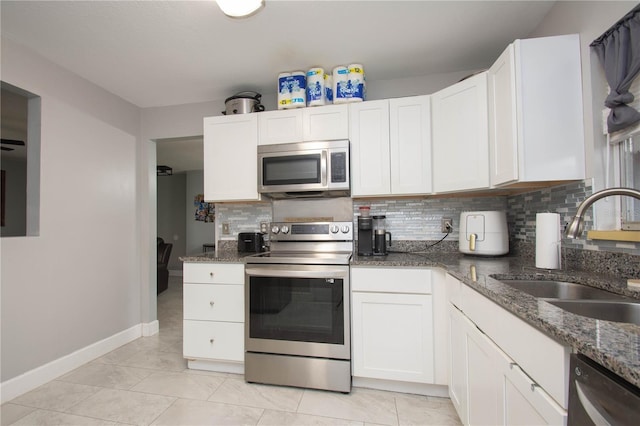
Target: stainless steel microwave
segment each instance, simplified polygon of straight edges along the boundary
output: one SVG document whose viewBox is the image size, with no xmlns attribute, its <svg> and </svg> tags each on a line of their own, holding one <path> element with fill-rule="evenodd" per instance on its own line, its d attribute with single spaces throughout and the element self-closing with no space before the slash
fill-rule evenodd
<svg viewBox="0 0 640 426">
<path fill-rule="evenodd" d="M 350 196 L 350 153 L 348 140 L 332 140 L 258 146 L 258 165 L 259 193 L 274 198 Z"/>
</svg>

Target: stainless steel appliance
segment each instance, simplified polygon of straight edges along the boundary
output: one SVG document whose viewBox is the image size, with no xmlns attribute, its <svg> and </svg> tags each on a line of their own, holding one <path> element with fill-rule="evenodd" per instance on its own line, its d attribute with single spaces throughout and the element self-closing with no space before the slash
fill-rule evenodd
<svg viewBox="0 0 640 426">
<path fill-rule="evenodd" d="M 225 115 L 244 114 L 264 111 L 264 106 L 260 104 L 261 96 L 258 92 L 248 91 L 240 92 L 230 97 L 225 100 L 225 111 L 221 112 Z"/>
<path fill-rule="evenodd" d="M 573 353 L 570 358 L 570 373 L 568 419 L 568 426 L 611 425 L 637 425 L 640 418 L 640 390 L 636 387 L 617 376 L 583 355 Z"/>
<path fill-rule="evenodd" d="M 349 140 L 334 140 L 332 141 L 322 141 L 258 146 L 258 162 L 259 192 L 272 198 L 276 198 L 346 196 L 350 195 L 350 172 Z"/>
<path fill-rule="evenodd" d="M 270 252 L 247 257 L 245 272 L 245 381 L 349 392 L 351 387 L 350 338 L 350 295 L 349 262 L 352 255 L 353 235 L 353 222 L 273 222 L 270 231 Z"/>
</svg>

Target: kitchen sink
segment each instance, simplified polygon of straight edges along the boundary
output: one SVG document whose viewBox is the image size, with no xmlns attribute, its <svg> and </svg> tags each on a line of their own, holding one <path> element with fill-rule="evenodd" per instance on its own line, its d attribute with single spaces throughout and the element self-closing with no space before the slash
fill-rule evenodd
<svg viewBox="0 0 640 426">
<path fill-rule="evenodd" d="M 499 280 L 501 282 L 535 297 L 542 298 L 569 300 L 581 299 L 596 300 L 629 300 L 626 297 L 600 289 L 580 284 L 568 282 L 547 280 Z"/>
<path fill-rule="evenodd" d="M 596 319 L 617 322 L 632 323 L 640 326 L 640 302 L 625 301 L 585 300 L 546 300 L 547 302 L 571 313 Z"/>
</svg>

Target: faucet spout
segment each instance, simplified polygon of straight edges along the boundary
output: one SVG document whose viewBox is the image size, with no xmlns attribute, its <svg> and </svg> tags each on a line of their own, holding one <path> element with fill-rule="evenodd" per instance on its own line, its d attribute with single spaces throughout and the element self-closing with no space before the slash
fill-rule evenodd
<svg viewBox="0 0 640 426">
<path fill-rule="evenodd" d="M 565 235 L 567 238 L 576 239 L 581 232 L 583 223 L 582 221 L 585 210 L 590 207 L 593 203 L 602 198 L 615 195 L 628 196 L 640 200 L 640 191 L 630 188 L 608 188 L 595 193 L 586 198 L 578 207 L 576 215 L 572 219 L 566 230 Z"/>
</svg>

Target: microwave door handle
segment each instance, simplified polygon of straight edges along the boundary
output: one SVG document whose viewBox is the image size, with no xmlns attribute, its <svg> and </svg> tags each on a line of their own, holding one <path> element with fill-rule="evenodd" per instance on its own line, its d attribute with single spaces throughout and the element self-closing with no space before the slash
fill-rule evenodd
<svg viewBox="0 0 640 426">
<path fill-rule="evenodd" d="M 322 149 L 321 154 L 321 185 L 324 187 L 328 186 L 327 185 L 327 150 Z"/>
</svg>

